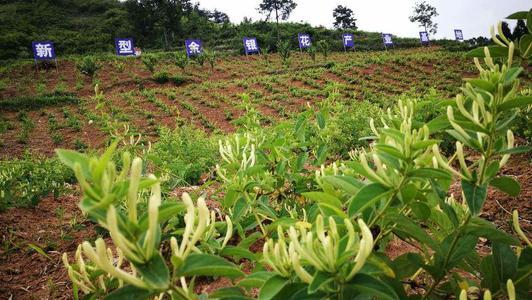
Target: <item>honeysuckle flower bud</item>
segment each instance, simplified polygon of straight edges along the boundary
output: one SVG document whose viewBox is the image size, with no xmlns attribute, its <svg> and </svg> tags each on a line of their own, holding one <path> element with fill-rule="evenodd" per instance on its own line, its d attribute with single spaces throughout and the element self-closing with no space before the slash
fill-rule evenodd
<svg viewBox="0 0 532 300">
<path fill-rule="evenodd" d="M 156 183 L 152 188 L 151 195 L 149 200 L 148 209 L 148 229 L 145 236 L 144 249 L 145 253 L 145 257 L 148 261 L 152 256 L 156 248 L 156 236 L 158 229 L 159 231 L 158 223 L 159 207 L 161 203 L 161 192 L 160 183 Z M 155 179 L 156 176 L 150 175 L 150 179 Z"/>
<path fill-rule="evenodd" d="M 108 209 L 106 221 L 106 225 L 114 244 L 123 251 L 124 255 L 131 261 L 138 263 L 142 263 L 146 261 L 135 252 L 137 248 L 136 245 L 125 238 L 120 231 L 118 227 L 117 213 L 115 208 L 111 205 Z"/>
<path fill-rule="evenodd" d="M 514 300 L 516 299 L 515 288 L 512 280 L 510 279 L 508 279 L 506 285 L 508 295 L 508 299 L 510 300 Z"/>
<path fill-rule="evenodd" d="M 362 237 L 360 241 L 358 252 L 355 258 L 355 264 L 347 277 L 348 281 L 352 279 L 356 274 L 363 266 L 367 258 L 371 255 L 373 248 L 374 242 L 372 234 L 369 228 L 362 219 L 358 219 L 357 222 L 361 231 Z"/>
<path fill-rule="evenodd" d="M 312 282 L 313 278 L 301 265 L 299 256 L 295 251 L 292 243 L 291 242 L 289 249 L 290 258 L 292 263 L 292 266 L 295 272 L 300 279 L 304 282 L 308 284 Z"/>
<path fill-rule="evenodd" d="M 371 117 L 369 124 L 370 122 L 370 127 L 373 133 L 377 136 L 379 135 L 379 133 L 376 128 L 374 123 L 374 119 L 372 118 Z"/>
<path fill-rule="evenodd" d="M 133 222 L 137 222 L 137 202 L 139 185 L 142 168 L 142 160 L 138 157 L 133 160 L 131 170 L 130 180 L 129 183 L 127 203 L 129 220 Z"/>
<path fill-rule="evenodd" d="M 483 298 L 483 300 L 492 300 L 492 296 L 490 290 L 486 290 L 484 293 Z"/>
<path fill-rule="evenodd" d="M 513 149 L 515 140 L 513 133 L 511 130 L 507 130 L 507 149 Z M 510 154 L 507 154 L 503 155 L 499 163 L 499 167 L 503 167 L 507 162 L 511 155 Z"/>
<path fill-rule="evenodd" d="M 475 56 L 474 61 L 475 65 L 479 71 L 480 73 L 481 71 L 481 73 L 485 71 L 483 67 L 480 64 L 480 62 L 478 58 L 476 57 Z"/>
<path fill-rule="evenodd" d="M 233 224 L 230 217 L 227 215 L 226 214 L 225 218 L 227 226 L 226 233 L 226 234 L 222 243 L 222 248 L 224 248 L 227 244 L 232 236 L 233 232 Z"/>
<path fill-rule="evenodd" d="M 462 171 L 468 179 L 472 178 L 472 175 L 468 168 L 467 164 L 466 164 L 464 155 L 463 151 L 462 142 L 461 144 L 458 140 L 456 143 L 456 151 L 457 157 L 459 161 L 461 168 Z"/>
<path fill-rule="evenodd" d="M 462 127 L 455 122 L 454 114 L 452 106 L 448 106 L 447 109 L 447 115 L 450 123 L 453 128 L 461 135 L 465 138 L 469 138 L 469 136 Z"/>
<path fill-rule="evenodd" d="M 459 296 L 459 300 L 467 300 L 467 291 L 464 289 L 462 289 L 460 294 Z"/>
<path fill-rule="evenodd" d="M 515 47 L 514 42 L 510 42 L 509 45 L 508 61 L 507 62 L 508 67 L 511 67 L 513 63 L 513 58 Z M 530 49 L 530 46 L 529 47 Z"/>
<path fill-rule="evenodd" d="M 532 247 L 532 243 L 530 241 L 527 237 L 522 230 L 520 226 L 519 221 L 518 211 L 516 210 L 514 210 L 512 214 L 512 219 L 513 227 L 515 231 L 522 240 L 526 242 L 526 244 L 530 247 Z"/>
<path fill-rule="evenodd" d="M 149 286 L 142 280 L 134 276 L 133 275 L 115 267 L 110 260 L 106 252 L 105 242 L 100 238 L 95 241 L 96 250 L 93 248 L 89 242 L 85 241 L 82 245 L 83 251 L 87 257 L 101 269 L 116 278 L 122 280 L 127 283 L 144 289 L 150 289 L 155 288 Z"/>
<path fill-rule="evenodd" d="M 462 178 L 463 176 L 462 174 L 451 167 L 448 164 L 443 158 L 441 155 L 439 148 L 437 144 L 432 145 L 433 161 L 434 159 L 438 162 L 439 166 L 459 177 Z"/>
</svg>

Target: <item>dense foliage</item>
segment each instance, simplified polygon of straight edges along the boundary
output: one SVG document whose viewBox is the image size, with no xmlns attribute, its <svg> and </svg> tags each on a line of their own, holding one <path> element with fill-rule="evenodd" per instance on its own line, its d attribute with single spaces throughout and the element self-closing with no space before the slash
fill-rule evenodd
<svg viewBox="0 0 532 300">
<path fill-rule="evenodd" d="M 275 22 L 245 20 L 239 24 L 229 23 L 224 13 L 207 11 L 187 0 L 171 1 L 137 0 L 119 1 L 115 0 L 69 1 L 59 1 L 41 0 L 33 2 L 19 0 L 0 4 L 0 60 L 32 57 L 30 46 L 32 41 L 41 40 L 51 40 L 55 42 L 56 51 L 59 55 L 113 52 L 115 37 L 133 37 L 137 46 L 149 49 L 173 49 L 182 48 L 185 38 L 201 38 L 206 44 L 206 48 L 242 52 L 242 36 L 256 36 L 260 47 L 275 50 L 278 38 L 290 40 L 293 48 L 297 46 L 297 32 L 310 33 L 314 40 L 327 40 L 335 50 L 343 50 L 340 31 L 317 27 L 302 23 L 281 23 L 277 26 Z M 356 31 L 357 50 L 382 49 L 382 41 L 379 33 Z M 419 45 L 418 38 L 395 38 L 396 47 L 415 47 Z M 264 11 L 275 13 L 275 5 L 267 2 Z M 280 8 L 279 16 L 282 20 L 285 13 L 284 6 L 294 8 L 288 3 Z M 350 17 L 347 28 L 354 29 L 354 19 Z M 448 40 L 445 44 L 462 45 Z"/>
</svg>

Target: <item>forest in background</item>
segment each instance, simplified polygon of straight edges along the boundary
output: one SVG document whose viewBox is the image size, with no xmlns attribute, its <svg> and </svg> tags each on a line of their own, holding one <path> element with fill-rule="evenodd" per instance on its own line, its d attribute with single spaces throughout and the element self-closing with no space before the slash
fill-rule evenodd
<svg viewBox="0 0 532 300">
<path fill-rule="evenodd" d="M 232 23 L 224 12 L 206 10 L 189 0 L 130 0 L 124 1 L 108 0 L 19 0 L 17 1 L 4 1 L 0 6 L 0 60 L 31 58 L 31 42 L 38 40 L 50 40 L 55 42 L 56 50 L 59 56 L 74 54 L 90 54 L 114 51 L 114 37 L 134 37 L 137 46 L 150 50 L 175 50 L 181 48 L 186 38 L 202 38 L 206 47 L 220 51 L 242 52 L 242 36 L 256 36 L 260 47 L 275 51 L 277 39 L 277 28 L 275 22 L 246 19 L 238 24 Z M 297 47 L 297 32 L 308 32 L 315 41 L 327 40 L 334 50 L 342 50 L 341 33 L 346 31 L 355 33 L 356 50 L 371 50 L 382 49 L 381 33 L 352 30 L 329 29 L 324 27 L 315 27 L 307 23 L 281 22 L 279 26 L 279 38 L 293 40 L 293 47 Z M 451 49 L 463 50 L 488 43 L 488 39 L 479 37 L 460 44 L 454 41 L 446 40 L 432 41 Z M 394 38 L 397 48 L 419 47 L 419 42 L 417 38 Z"/>
</svg>

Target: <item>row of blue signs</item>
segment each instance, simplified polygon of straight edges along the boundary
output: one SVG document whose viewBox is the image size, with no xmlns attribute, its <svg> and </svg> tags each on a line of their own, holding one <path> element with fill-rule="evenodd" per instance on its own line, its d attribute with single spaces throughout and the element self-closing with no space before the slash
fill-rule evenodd
<svg viewBox="0 0 532 300">
<path fill-rule="evenodd" d="M 41 41 L 39 42 L 32 42 L 32 48 L 35 60 L 42 60 L 55 59 L 56 57 L 53 41 Z M 115 43 L 116 55 L 121 56 L 139 55 L 139 50 L 134 47 L 134 42 L 132 38 L 116 38 Z M 198 55 L 203 52 L 202 41 L 198 39 L 185 40 L 185 47 L 187 56 L 190 57 Z M 260 53 L 260 49 L 256 37 L 244 37 L 243 40 L 245 55 Z M 300 50 L 308 48 L 312 46 L 312 40 L 310 35 L 305 33 L 299 33 L 298 36 L 299 46 Z M 344 49 L 355 48 L 354 35 L 350 33 L 344 33 L 342 36 Z M 392 35 L 393 34 L 383 33 L 382 36 L 383 43 L 385 47 L 390 47 L 394 45 Z M 425 45 L 430 43 L 428 32 L 420 32 L 420 43 Z M 463 41 L 463 35 L 460 29 L 454 30 L 456 41 Z"/>
</svg>

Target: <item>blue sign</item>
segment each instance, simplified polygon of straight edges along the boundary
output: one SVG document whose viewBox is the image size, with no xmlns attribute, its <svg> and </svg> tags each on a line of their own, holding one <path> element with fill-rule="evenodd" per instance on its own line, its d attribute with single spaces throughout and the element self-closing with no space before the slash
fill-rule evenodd
<svg viewBox="0 0 532 300">
<path fill-rule="evenodd" d="M 298 33 L 298 37 L 299 45 L 300 49 L 305 49 L 311 47 L 312 44 L 310 35 L 305 33 Z"/>
<path fill-rule="evenodd" d="M 124 56 L 135 55 L 134 42 L 132 38 L 115 38 L 115 41 L 116 55 L 120 56 Z"/>
<path fill-rule="evenodd" d="M 245 53 L 246 55 L 254 53 L 259 53 L 259 47 L 256 38 L 253 37 L 253 38 L 244 37 L 243 40 Z"/>
<path fill-rule="evenodd" d="M 454 31 L 456 40 L 459 41 L 463 41 L 464 39 L 463 34 L 461 29 L 455 29 Z"/>
<path fill-rule="evenodd" d="M 343 36 L 343 42 L 344 48 L 353 48 L 354 46 L 354 35 L 350 33 L 344 33 Z"/>
<path fill-rule="evenodd" d="M 186 40 L 185 43 L 186 53 L 188 57 L 196 56 L 201 54 L 203 51 L 202 44 L 201 40 L 196 40 L 198 39 L 194 40 Z"/>
<path fill-rule="evenodd" d="M 383 42 L 385 46 L 393 46 L 392 34 L 387 33 L 383 33 L 382 36 Z"/>
<path fill-rule="evenodd" d="M 419 32 L 420 40 L 421 44 L 424 45 L 425 45 L 430 43 L 428 33 L 426 32 Z"/>
<path fill-rule="evenodd" d="M 32 42 L 32 48 L 35 61 L 36 60 L 52 60 L 56 58 L 56 56 L 53 42 L 49 41 L 40 41 L 36 42 Z"/>
</svg>

